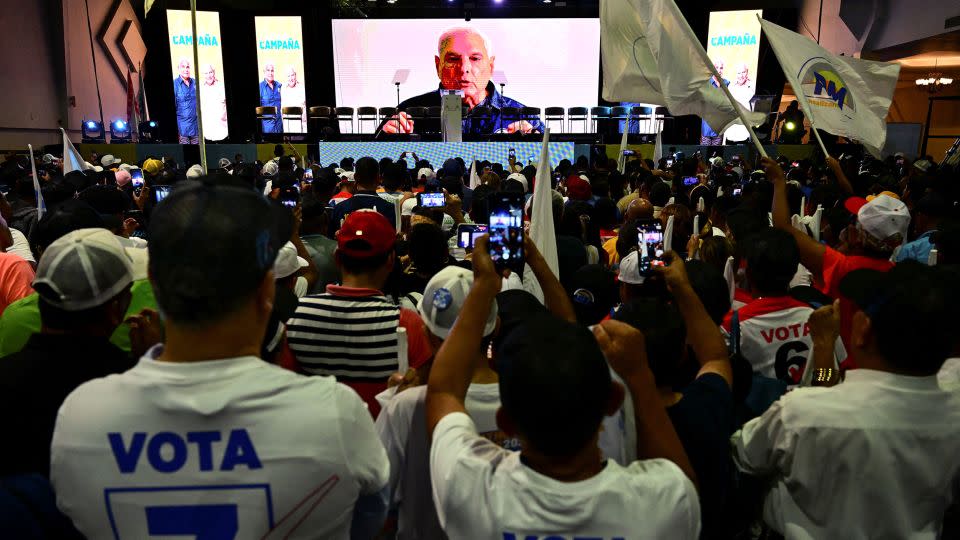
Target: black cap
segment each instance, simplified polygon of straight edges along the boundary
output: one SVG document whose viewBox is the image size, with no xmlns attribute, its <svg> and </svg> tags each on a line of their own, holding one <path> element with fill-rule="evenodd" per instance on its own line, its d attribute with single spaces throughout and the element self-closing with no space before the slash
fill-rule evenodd
<svg viewBox="0 0 960 540">
<path fill-rule="evenodd" d="M 906 261 L 895 266 L 887 272 L 869 269 L 860 269 L 849 272 L 841 281 L 839 285 L 840 293 L 849 299 L 870 317 L 874 317 L 887 304 L 895 297 L 902 296 L 905 290 L 916 280 L 924 280 L 926 272 L 930 271 L 929 267 L 912 261 Z"/>
<path fill-rule="evenodd" d="M 597 324 L 609 313 L 619 299 L 619 292 L 615 274 L 598 263 L 581 267 L 574 274 L 570 282 L 569 289 L 572 293 L 572 303 L 579 323 L 586 326 Z"/>
<path fill-rule="evenodd" d="M 180 182 L 153 211 L 149 228 L 149 268 L 158 293 L 158 301 L 163 297 L 179 304 L 193 302 L 202 306 L 223 297 L 225 291 L 233 291 L 237 295 L 242 295 L 255 289 L 273 266 L 278 251 L 290 239 L 292 231 L 292 215 L 288 209 L 251 190 L 229 185 L 218 185 L 208 178 L 198 181 Z"/>
</svg>

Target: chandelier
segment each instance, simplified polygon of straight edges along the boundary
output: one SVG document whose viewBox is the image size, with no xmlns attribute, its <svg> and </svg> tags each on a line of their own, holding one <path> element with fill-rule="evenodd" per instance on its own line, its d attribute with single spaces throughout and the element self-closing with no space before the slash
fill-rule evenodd
<svg viewBox="0 0 960 540">
<path fill-rule="evenodd" d="M 931 73 L 925 78 L 916 79 L 915 84 L 920 87 L 924 87 L 931 93 L 937 93 L 947 86 L 951 85 L 953 82 L 953 78 L 945 77 L 942 73 L 936 72 L 938 73 Z"/>
</svg>

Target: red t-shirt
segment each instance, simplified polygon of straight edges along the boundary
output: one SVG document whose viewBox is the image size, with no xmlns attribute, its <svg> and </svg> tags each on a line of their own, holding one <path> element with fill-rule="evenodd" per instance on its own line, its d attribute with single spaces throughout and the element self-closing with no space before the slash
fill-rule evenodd
<svg viewBox="0 0 960 540">
<path fill-rule="evenodd" d="M 823 260 L 822 283 L 819 288 L 823 293 L 835 299 L 840 298 L 841 322 L 841 328 L 840 335 L 848 354 L 847 359 L 840 367 L 847 369 L 852 369 L 857 367 L 854 356 L 854 352 L 850 345 L 853 315 L 856 311 L 856 307 L 851 301 L 840 294 L 839 285 L 843 278 L 851 271 L 861 269 L 870 269 L 885 272 L 891 269 L 894 265 L 890 260 L 856 255 L 845 255 L 827 246 Z"/>
</svg>

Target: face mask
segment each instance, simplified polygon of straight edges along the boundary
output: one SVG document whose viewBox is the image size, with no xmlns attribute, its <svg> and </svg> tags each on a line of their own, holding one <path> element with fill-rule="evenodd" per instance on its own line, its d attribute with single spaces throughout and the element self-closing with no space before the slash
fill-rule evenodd
<svg viewBox="0 0 960 540">
<path fill-rule="evenodd" d="M 295 282 L 294 291 L 295 295 L 299 298 L 303 297 L 307 294 L 308 290 L 308 282 L 305 277 L 299 276 Z"/>
</svg>

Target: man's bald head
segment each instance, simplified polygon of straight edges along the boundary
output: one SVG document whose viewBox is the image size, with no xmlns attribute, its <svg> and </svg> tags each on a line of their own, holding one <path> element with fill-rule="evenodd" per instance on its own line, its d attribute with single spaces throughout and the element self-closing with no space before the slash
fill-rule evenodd
<svg viewBox="0 0 960 540">
<path fill-rule="evenodd" d="M 446 48 L 458 37 L 474 37 L 480 40 L 482 44 L 484 53 L 488 56 L 493 56 L 492 44 L 489 38 L 483 33 L 475 29 L 468 27 L 456 27 L 448 29 L 442 33 L 438 40 L 438 56 L 443 57 Z"/>
<path fill-rule="evenodd" d="M 653 219 L 654 211 L 653 205 L 647 200 L 642 198 L 638 198 L 630 202 L 625 213 L 625 221 L 641 220 L 646 219 Z"/>
<path fill-rule="evenodd" d="M 463 102 L 471 109 L 483 100 L 487 95 L 487 87 L 493 72 L 495 59 L 491 52 L 490 42 L 483 34 L 471 28 L 463 27 L 450 28 L 442 33 L 438 40 L 438 53 L 435 59 L 435 65 L 442 88 L 463 91 Z"/>
</svg>

